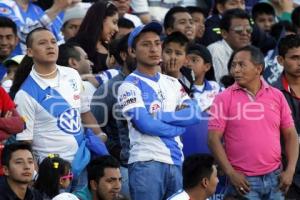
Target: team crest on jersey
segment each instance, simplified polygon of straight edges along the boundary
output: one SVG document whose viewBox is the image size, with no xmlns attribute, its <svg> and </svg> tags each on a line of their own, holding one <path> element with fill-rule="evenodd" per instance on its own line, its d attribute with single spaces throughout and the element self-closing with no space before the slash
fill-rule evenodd
<svg viewBox="0 0 300 200">
<path fill-rule="evenodd" d="M 8 8 L 4 7 L 0 7 L 0 13 L 7 15 L 11 14 L 13 12 Z"/>
<path fill-rule="evenodd" d="M 81 128 L 80 114 L 79 111 L 73 108 L 65 111 L 59 115 L 57 123 L 58 123 L 58 127 L 63 131 L 70 134 L 76 134 L 80 132 Z"/>
<path fill-rule="evenodd" d="M 78 91 L 78 85 L 75 79 L 71 79 L 70 81 L 69 79 L 70 84 L 74 91 Z"/>
<path fill-rule="evenodd" d="M 154 113 L 159 111 L 161 108 L 161 103 L 158 101 L 154 101 L 150 104 L 149 111 L 150 113 Z"/>
</svg>

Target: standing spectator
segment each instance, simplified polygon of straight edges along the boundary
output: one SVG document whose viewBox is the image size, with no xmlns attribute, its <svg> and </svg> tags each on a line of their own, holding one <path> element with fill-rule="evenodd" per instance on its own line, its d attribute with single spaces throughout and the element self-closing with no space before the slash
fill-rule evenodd
<svg viewBox="0 0 300 200">
<path fill-rule="evenodd" d="M 43 200 L 49 200 L 61 193 L 68 188 L 71 182 L 72 182 L 73 176 L 71 169 L 71 164 L 63 159 L 58 157 L 60 155 L 49 154 L 40 164 L 38 168 L 38 177 L 34 184 L 34 188 L 38 190 L 43 196 Z"/>
<path fill-rule="evenodd" d="M 191 88 L 194 82 L 194 72 L 189 68 L 185 66 L 187 60 L 186 59 L 186 55 L 189 41 L 187 37 L 183 34 L 180 32 L 173 32 L 165 38 L 162 47 L 162 59 L 161 70 L 163 74 L 166 74 L 175 78 L 179 80 L 179 81 L 182 85 L 187 93 L 190 94 Z"/>
<path fill-rule="evenodd" d="M 113 38 L 118 31 L 118 21 L 119 17 L 117 8 L 113 3 L 104 1 L 98 1 L 92 5 L 87 12 L 75 37 L 70 40 L 72 42 L 78 43 L 85 51 L 88 55 L 89 59 L 93 62 L 93 73 L 98 73 L 107 69 L 106 63 L 106 59 L 108 51 L 108 44 Z"/>
<path fill-rule="evenodd" d="M 281 76 L 278 80 L 274 85 L 277 88 L 282 92 L 286 99 L 292 112 L 292 114 L 296 127 L 297 132 L 299 138 L 300 130 L 300 83 L 300 73 L 299 69 L 300 63 L 300 35 L 290 35 L 281 39 L 279 44 L 278 55 L 277 59 L 279 63 L 283 66 L 284 70 Z M 296 199 L 300 199 L 300 160 L 298 159 L 295 173 L 292 185 L 290 187 L 286 197 L 287 200 Z"/>
<path fill-rule="evenodd" d="M 195 28 L 196 38 L 196 42 L 202 43 L 201 42 L 201 38 L 203 37 L 205 30 L 205 21 L 207 17 L 208 13 L 206 11 L 199 7 L 190 6 L 186 8 L 188 9 L 191 15 L 195 25 L 196 29 Z"/>
<path fill-rule="evenodd" d="M 209 122 L 209 145 L 215 157 L 223 170 L 230 180 L 227 190 L 227 195 L 235 195 L 238 199 L 245 198 L 271 199 L 284 200 L 284 194 L 288 189 L 292 182 L 298 156 L 299 146 L 297 134 L 288 104 L 280 91 L 268 85 L 261 77 L 262 72 L 264 68 L 264 58 L 260 50 L 252 46 L 247 46 L 235 51 L 231 65 L 231 72 L 236 82 L 216 97 L 210 111 L 212 117 Z M 283 171 L 281 167 L 282 160 L 281 155 L 280 138 L 282 135 L 285 146 L 285 151 L 287 159 L 287 166 Z"/>
<path fill-rule="evenodd" d="M 1 9 L 0 15 L 5 16 L 10 18 L 17 24 L 18 28 L 18 35 L 20 39 L 21 44 L 21 48 L 24 54 L 26 50 L 25 41 L 27 36 L 30 31 L 38 27 L 46 27 L 52 31 L 59 43 L 63 42 L 63 38 L 60 31 L 62 24 L 62 19 L 64 14 L 63 11 L 67 8 L 73 4 L 77 3 L 80 0 L 54 0 L 53 5 L 49 9 L 44 12 L 41 8 L 35 5 L 32 1 L 28 0 L 17 0 L 13 1 L 9 0 L 2 0 L 0 3 L 0 11 Z"/>
<path fill-rule="evenodd" d="M 79 187 L 85 184 L 84 169 L 90 159 L 90 153 L 88 149 L 90 143 L 83 140 L 84 136 L 88 137 L 93 135 L 91 131 L 87 131 L 84 135 L 82 124 L 86 127 L 93 125 L 92 129 L 99 137 L 103 134 L 89 108 L 84 102 L 87 100 L 81 95 L 83 87 L 81 79 L 77 71 L 71 68 L 56 65 L 58 54 L 58 47 L 54 35 L 48 30 L 44 28 L 39 28 L 34 30 L 28 35 L 26 43 L 27 47 L 27 56 L 32 59 L 33 65 L 21 65 L 16 73 L 15 80 L 10 93 L 15 94 L 15 101 L 17 105 L 17 109 L 26 122 L 26 129 L 17 135 L 16 140 L 32 143 L 34 152 L 39 163 L 51 153 L 57 153 L 64 159 L 72 163 L 72 167 L 75 177 L 72 184 Z M 93 142 L 102 142 L 94 138 Z M 102 147 L 102 143 L 97 143 L 97 146 Z"/>
<path fill-rule="evenodd" d="M 221 77 L 228 74 L 228 70 L 227 65 L 230 57 L 233 51 L 250 44 L 251 38 L 252 28 L 250 24 L 250 18 L 248 14 L 244 10 L 238 9 L 231 9 L 224 13 L 223 17 L 220 22 L 221 34 L 223 39 L 212 44 L 207 47 L 210 52 L 212 56 L 214 71 L 217 82 L 220 82 Z"/>
<path fill-rule="evenodd" d="M 195 75 L 195 80 L 194 84 L 192 88 L 192 95 L 194 99 L 196 99 L 202 111 L 205 111 L 209 109 L 216 95 L 221 92 L 221 88 L 219 84 L 215 82 L 214 71 L 212 65 L 212 57 L 206 46 L 196 44 L 189 46 L 187 56 L 188 62 L 187 66 L 193 70 Z"/>
<path fill-rule="evenodd" d="M 90 6 L 90 4 L 88 3 L 82 3 L 80 2 L 71 7 L 66 9 L 64 15 L 63 20 L 63 24 L 61 28 L 61 31 L 63 35 L 65 41 L 75 36 L 77 33 L 84 17 L 85 17 L 87 11 Z"/>
<path fill-rule="evenodd" d="M 131 198 L 134 200 L 166 199 L 182 187 L 181 170 L 181 166 L 183 157 L 182 152 L 182 144 L 179 137 L 185 130 L 185 127 L 199 122 L 200 109 L 195 102 L 191 100 L 177 79 L 162 74 L 156 71 L 161 58 L 161 46 L 160 35 L 162 31 L 161 25 L 156 22 L 152 22 L 144 26 L 140 26 L 134 29 L 131 33 L 128 40 L 128 45 L 137 63 L 137 69 L 127 77 L 118 90 L 118 101 L 121 107 L 122 111 L 128 122 L 130 142 L 129 167 L 129 185 Z"/>
<path fill-rule="evenodd" d="M 168 200 L 206 200 L 215 193 L 217 185 L 219 181 L 217 175 L 217 169 L 214 163 L 214 159 L 212 156 L 203 154 L 195 154 L 186 158 L 183 163 L 183 189 L 179 191 L 169 198 Z"/>
<path fill-rule="evenodd" d="M 33 154 L 31 148 L 29 144 L 21 143 L 14 143 L 6 146 L 5 147 L 2 154 L 1 161 L 4 167 L 5 180 L 0 186 L 0 200 L 15 199 L 37 200 L 41 200 L 42 198 L 41 194 L 37 191 L 29 187 L 29 185 L 32 181 L 34 170 L 34 159 Z"/>
<path fill-rule="evenodd" d="M 194 41 L 196 36 L 196 28 L 192 17 L 188 9 L 178 6 L 179 7 L 174 7 L 169 10 L 166 14 L 164 21 L 164 28 L 167 35 L 169 35 L 174 32 L 178 31 L 184 34 L 190 41 Z"/>
<path fill-rule="evenodd" d="M 85 51 L 79 46 L 75 44 L 70 43 L 66 43 L 59 46 L 59 54 L 57 62 L 58 65 L 70 67 L 76 70 L 79 74 L 81 76 L 84 89 L 82 95 L 84 95 L 87 99 L 88 106 L 90 106 L 90 103 L 93 95 L 99 85 L 98 81 L 96 79 L 92 74 L 92 68 L 91 66 L 92 64 L 87 55 Z"/>
<path fill-rule="evenodd" d="M 121 164 L 120 168 L 122 176 L 122 194 L 123 194 L 129 197 L 128 174 L 129 143 L 128 129 L 126 120 L 121 115 L 119 106 L 117 101 L 117 92 L 119 87 L 128 75 L 135 70 L 135 64 L 134 60 L 131 56 L 128 51 L 128 34 L 119 40 L 115 50 L 115 57 L 120 66 L 120 73 L 116 76 L 107 82 L 101 85 L 96 91 L 93 98 L 91 106 L 91 110 L 98 122 L 106 133 L 108 133 L 108 139 L 106 144 L 111 155 L 118 159 Z"/>
<path fill-rule="evenodd" d="M 88 176 L 88 186 L 81 190 L 74 193 L 76 196 L 82 200 L 116 200 L 120 197 L 121 181 L 122 178 L 120 172 L 120 165 L 118 161 L 114 157 L 110 156 L 104 156 L 96 158 L 90 162 L 87 168 Z"/>
<path fill-rule="evenodd" d="M 14 56 L 14 51 L 19 41 L 17 34 L 17 27 L 15 23 L 10 19 L 6 17 L 2 16 L 0 16 L 0 81 L 2 80 L 5 75 L 7 71 L 7 70 L 3 65 L 4 60 L 5 60 L 13 56 Z"/>
<path fill-rule="evenodd" d="M 114 3 L 118 10 L 119 15 L 120 19 L 122 17 L 127 19 L 134 23 L 135 28 L 136 27 L 140 25 L 142 25 L 142 23 L 139 17 L 135 15 L 129 13 L 130 9 L 130 6 L 131 0 L 112 0 L 113 4 Z"/>
<path fill-rule="evenodd" d="M 254 21 L 255 24 L 262 30 L 266 32 L 270 32 L 271 30 L 272 25 L 275 24 L 276 20 L 275 10 L 274 9 L 270 4 L 262 2 L 263 3 L 259 3 L 255 4 L 252 10 L 252 17 Z"/>
<path fill-rule="evenodd" d="M 266 56 L 265 59 L 266 66 L 265 67 L 263 75 L 264 79 L 270 84 L 274 84 L 279 78 L 280 77 L 283 70 L 283 66 L 281 66 L 278 62 L 277 58 L 278 54 L 278 44 L 281 39 L 282 38 L 288 35 L 293 34 L 297 34 L 297 30 L 296 28 L 291 22 L 287 21 L 280 21 L 272 26 L 271 28 L 270 35 L 276 39 L 276 41 L 278 41 L 275 49 L 269 51 Z"/>
</svg>

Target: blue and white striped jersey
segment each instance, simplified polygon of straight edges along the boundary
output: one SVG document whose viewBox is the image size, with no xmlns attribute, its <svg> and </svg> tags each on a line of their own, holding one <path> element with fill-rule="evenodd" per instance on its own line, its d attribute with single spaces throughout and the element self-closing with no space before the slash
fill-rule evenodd
<svg viewBox="0 0 300 200">
<path fill-rule="evenodd" d="M 35 155 L 40 161 L 50 153 L 59 154 L 62 158 L 72 162 L 75 154 L 78 148 L 78 143 L 74 137 L 79 137 L 83 134 L 80 114 L 89 111 L 89 107 L 83 107 L 81 99 L 82 88 L 83 90 L 81 79 L 77 71 L 71 68 L 67 67 L 58 66 L 58 73 L 57 77 L 51 80 L 44 79 L 38 76 L 33 68 L 31 72 L 17 93 L 15 98 L 15 102 L 17 105 L 17 110 L 26 122 L 26 129 L 21 133 L 17 134 L 17 140 L 32 140 L 33 150 Z"/>
<path fill-rule="evenodd" d="M 179 135 L 185 131 L 184 127 L 191 123 L 195 123 L 195 116 L 198 111 L 197 103 L 192 101 L 187 94 L 178 80 L 172 77 L 159 73 L 152 77 L 143 74 L 136 70 L 128 76 L 119 88 L 118 93 L 118 101 L 121 107 L 123 114 L 127 118 L 128 122 L 130 142 L 130 154 L 128 163 L 153 160 L 169 164 L 181 165 L 183 159 L 182 148 L 182 144 L 180 140 Z M 190 102 L 191 107 L 175 112 L 185 102 Z M 175 113 L 179 114 L 177 117 Z"/>
</svg>

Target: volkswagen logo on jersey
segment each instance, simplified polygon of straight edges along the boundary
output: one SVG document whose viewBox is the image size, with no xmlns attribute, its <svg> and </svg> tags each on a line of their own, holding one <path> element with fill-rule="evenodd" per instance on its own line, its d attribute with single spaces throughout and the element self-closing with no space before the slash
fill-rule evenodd
<svg viewBox="0 0 300 200">
<path fill-rule="evenodd" d="M 71 109 L 69 109 L 60 114 L 58 118 L 58 127 L 63 131 L 70 134 L 77 134 L 80 132 L 81 128 L 80 114 L 78 110 L 73 108 Z"/>
</svg>

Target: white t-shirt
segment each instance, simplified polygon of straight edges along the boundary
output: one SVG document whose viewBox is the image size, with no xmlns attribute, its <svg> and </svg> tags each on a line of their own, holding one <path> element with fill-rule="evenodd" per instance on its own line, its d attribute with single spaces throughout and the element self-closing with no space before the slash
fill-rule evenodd
<svg viewBox="0 0 300 200">
<path fill-rule="evenodd" d="M 168 200 L 190 200 L 190 198 L 188 194 L 183 190 L 182 189 L 180 190 L 167 199 Z"/>
</svg>

